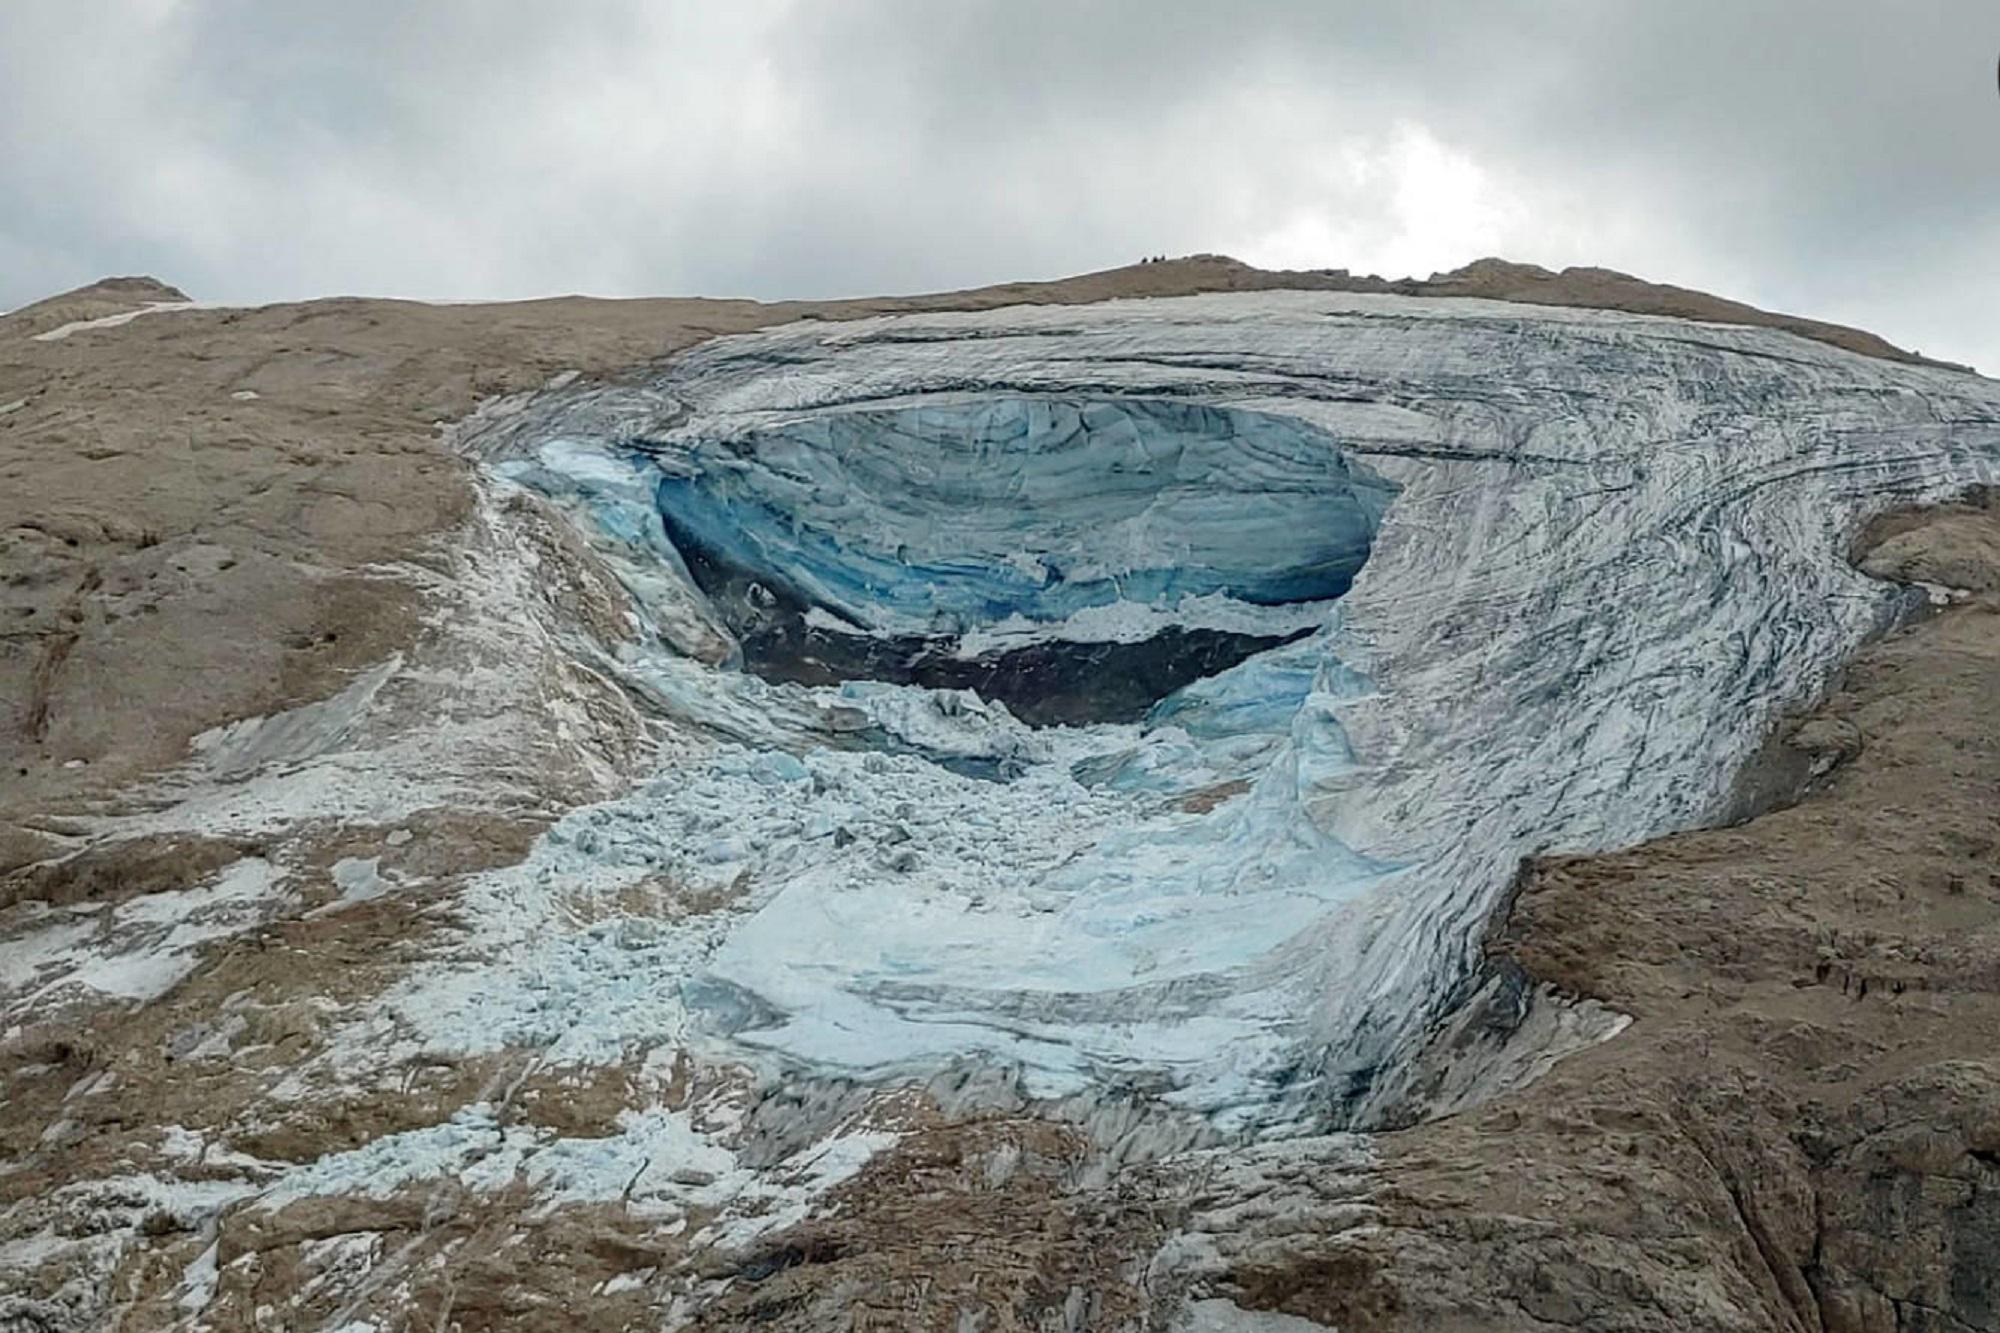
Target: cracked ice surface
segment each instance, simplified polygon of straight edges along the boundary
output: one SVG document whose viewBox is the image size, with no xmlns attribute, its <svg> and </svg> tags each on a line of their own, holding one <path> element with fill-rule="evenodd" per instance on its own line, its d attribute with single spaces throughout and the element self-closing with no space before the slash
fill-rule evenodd
<svg viewBox="0 0 2000 1333">
<path fill-rule="evenodd" d="M 522 1027 L 580 1051 L 674 1034 L 879 1078 L 973 1055 L 1021 1067 L 1037 1092 L 1147 1088 L 1229 1125 L 1359 1115 L 1472 971 L 1480 928 L 1523 854 L 1620 846 L 1713 817 L 1777 708 L 1811 693 L 1898 602 L 1841 558 L 1850 531 L 1867 513 L 1992 481 L 2000 453 L 2000 386 L 1975 376 L 1871 360 L 1774 332 L 1598 312 L 1389 297 L 1264 293 L 805 325 L 705 344 L 638 385 L 567 387 L 471 425 L 467 447 L 567 510 L 633 590 L 658 641 L 626 664 L 688 729 L 652 783 L 562 822 L 527 866 L 497 874 L 464 970 L 419 979 L 405 1011 L 447 1046 Z M 1272 646 L 1168 693 L 1140 721 L 1031 729 L 973 697 L 898 683 L 782 684 L 741 671 L 744 635 L 803 607 L 797 643 L 923 635 L 955 654 L 1061 640 L 1061 653 L 1222 619 L 1271 631 Z M 562 924 L 563 893 L 656 874 L 730 899 L 727 909 L 645 929 Z"/>
</svg>

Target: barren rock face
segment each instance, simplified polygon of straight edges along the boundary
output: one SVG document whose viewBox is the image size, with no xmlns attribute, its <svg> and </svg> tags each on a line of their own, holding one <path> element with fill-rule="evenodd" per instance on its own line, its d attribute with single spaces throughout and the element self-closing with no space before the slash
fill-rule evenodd
<svg viewBox="0 0 2000 1333">
<path fill-rule="evenodd" d="M 1856 355 L 1866 336 L 1408 294 L 1202 261 L 1119 279 L 818 310 L 693 302 L 442 309 L 360 301 L 221 312 L 111 283 L 0 322 L 1 465 L 30 505 L 5 519 L 16 707 L 0 865 L 2 1316 L 28 1327 L 1526 1328 L 1981 1328 L 1994 1319 L 1991 813 L 1985 736 L 1996 524 L 1974 500 L 2000 464 L 2000 390 L 1958 371 Z M 1478 267 L 1430 285 L 1775 323 L 1783 319 L 1620 278 Z"/>
</svg>

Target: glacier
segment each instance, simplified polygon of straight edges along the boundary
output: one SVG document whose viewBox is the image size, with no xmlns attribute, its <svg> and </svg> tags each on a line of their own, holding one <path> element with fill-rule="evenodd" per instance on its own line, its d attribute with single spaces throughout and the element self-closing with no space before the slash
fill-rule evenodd
<svg viewBox="0 0 2000 1333">
<path fill-rule="evenodd" d="M 566 1058 L 601 1060 L 669 1038 L 714 1057 L 870 1082 L 923 1079 L 967 1063 L 1006 1069 L 1033 1098 L 1144 1099 L 1232 1133 L 1369 1122 L 1400 1096 L 1399 1073 L 1479 979 L 1480 935 L 1524 855 L 1614 847 L 1714 820 L 1783 709 L 1811 698 L 1859 643 L 1910 609 L 1910 593 L 1864 578 L 1842 558 L 1851 533 L 1872 512 L 1993 482 L 2000 455 L 2000 386 L 1968 373 L 1878 361 L 1769 330 L 1474 300 L 1270 292 L 812 323 L 712 341 L 650 370 L 499 402 L 458 429 L 494 487 L 528 490 L 562 513 L 632 594 L 635 637 L 605 663 L 662 719 L 657 772 L 620 797 L 567 814 L 522 865 L 482 886 L 479 960 L 419 978 L 397 1000 L 404 1023 L 439 1045 L 481 1048 L 530 1039 Z M 568 919 L 554 904 L 652 877 L 713 908 L 643 925 Z"/>
<path fill-rule="evenodd" d="M 1337 448 L 1297 422 L 1170 402 L 1008 398 L 816 419 L 678 450 L 628 449 L 622 459 L 580 455 L 573 441 L 546 442 L 532 460 L 502 464 L 500 475 L 583 501 L 597 527 L 666 564 L 678 578 L 672 601 L 694 612 L 728 657 L 766 678 L 821 685 L 860 678 L 970 690 L 1032 722 L 1138 721 L 1160 697 L 1318 625 L 1361 567 L 1394 487 L 1351 466 Z M 659 579 L 638 582 L 658 597 Z"/>
</svg>

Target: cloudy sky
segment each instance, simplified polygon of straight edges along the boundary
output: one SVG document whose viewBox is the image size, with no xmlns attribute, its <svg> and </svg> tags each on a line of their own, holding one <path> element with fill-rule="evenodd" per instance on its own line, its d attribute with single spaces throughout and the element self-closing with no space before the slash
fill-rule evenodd
<svg viewBox="0 0 2000 1333">
<path fill-rule="evenodd" d="M 1104 268 L 1148 254 L 1222 251 L 1265 265 L 1424 275 L 1489 253 L 1547 265 L 1595 263 L 1875 330 L 1903 344 L 2000 373 L 2000 7 L 1991 0 L 1270 0 L 283 0 L 0 0 L 0 309 L 110 273 L 149 272 L 206 299 L 243 303 L 341 293 L 475 298 L 563 293 L 817 296 L 930 290 Z"/>
</svg>

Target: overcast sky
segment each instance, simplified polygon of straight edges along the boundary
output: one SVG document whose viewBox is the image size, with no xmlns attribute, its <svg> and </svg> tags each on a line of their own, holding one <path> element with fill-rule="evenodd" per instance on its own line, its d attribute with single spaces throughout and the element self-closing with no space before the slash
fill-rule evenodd
<svg viewBox="0 0 2000 1333">
<path fill-rule="evenodd" d="M 1086 271 L 1158 253 L 1225 252 L 1265 265 L 1424 275 L 1489 253 L 1550 266 L 1594 263 L 1875 330 L 1901 344 L 2000 373 L 2000 5 L 1991 0 L 1383 0 L 1379 2 L 968 0 L 0 0 L 0 309 L 110 273 L 151 273 L 203 299 L 244 302 L 339 294 L 498 298 L 561 293 L 812 296 L 921 291 Z"/>
</svg>

